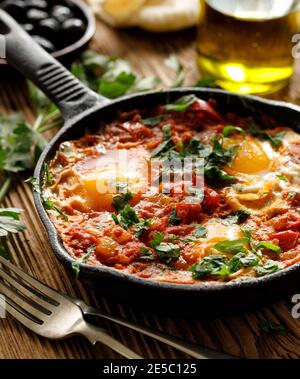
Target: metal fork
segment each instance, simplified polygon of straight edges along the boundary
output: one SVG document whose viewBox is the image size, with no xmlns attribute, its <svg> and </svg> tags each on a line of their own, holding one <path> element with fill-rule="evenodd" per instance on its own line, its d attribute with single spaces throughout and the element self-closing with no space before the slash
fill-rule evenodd
<svg viewBox="0 0 300 379">
<path fill-rule="evenodd" d="M 5 259 L 0 256 L 0 262 L 7 267 L 19 277 L 18 278 L 0 268 L 0 276 L 6 282 L 0 281 L 0 293 L 5 296 L 5 303 L 6 311 L 25 326 L 37 334 L 50 339 L 61 339 L 76 335 L 83 335 L 93 344 L 100 342 L 126 358 L 133 359 L 141 359 L 143 358 L 111 336 L 103 329 L 90 324 L 84 320 L 83 315 L 79 307 L 74 303 L 68 300 L 57 292 L 46 286 L 24 273 Z M 19 278 L 25 280 L 28 284 L 24 284 Z M 33 286 L 33 289 L 29 285 Z"/>
<path fill-rule="evenodd" d="M 12 272 L 0 268 L 0 291 L 6 298 L 6 310 L 14 317 L 25 326 L 41 336 L 52 339 L 61 339 L 77 334 L 83 335 L 92 343 L 100 342 L 127 358 L 134 359 L 143 359 L 124 345 L 106 333 L 104 329 L 95 326 L 86 322 L 83 316 L 88 315 L 98 316 L 117 323 L 156 339 L 185 353 L 197 359 L 231 359 L 235 357 L 223 353 L 219 353 L 209 349 L 200 347 L 164 333 L 151 330 L 151 329 L 109 314 L 89 306 L 82 301 L 60 293 L 55 290 L 50 288 L 22 271 L 5 259 L 0 256 L 0 263 Z"/>
</svg>

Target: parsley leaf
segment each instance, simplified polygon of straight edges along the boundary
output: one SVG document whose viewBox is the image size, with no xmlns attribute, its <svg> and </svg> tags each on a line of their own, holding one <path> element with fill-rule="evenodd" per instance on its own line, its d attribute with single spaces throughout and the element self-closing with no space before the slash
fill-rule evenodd
<svg viewBox="0 0 300 379">
<path fill-rule="evenodd" d="M 10 233 L 16 233 L 24 231 L 26 228 L 24 224 L 19 220 L 20 216 L 20 214 L 23 210 L 22 209 L 14 208 L 0 208 L 0 237 L 7 236 L 9 232 Z"/>
<path fill-rule="evenodd" d="M 154 261 L 155 259 L 155 257 L 151 250 L 146 247 L 141 247 L 140 250 L 140 260 L 147 261 Z"/>
<path fill-rule="evenodd" d="M 198 101 L 198 99 L 195 95 L 191 94 L 192 95 L 187 95 L 182 97 L 178 99 L 173 103 L 168 104 L 164 106 L 164 109 L 165 111 L 182 112 L 186 110 L 197 101 Z"/>
<path fill-rule="evenodd" d="M 150 242 L 150 246 L 155 249 L 157 245 L 158 246 L 164 239 L 164 234 L 160 232 L 156 232 L 153 236 L 152 240 Z"/>
<path fill-rule="evenodd" d="M 152 222 L 152 219 L 142 219 L 144 220 L 140 220 L 135 226 L 136 237 L 139 238 L 146 232 L 147 232 Z"/>
<path fill-rule="evenodd" d="M 241 128 L 236 126 L 228 125 L 229 126 L 225 126 L 222 132 L 222 137 L 226 137 L 230 136 L 230 135 L 238 132 L 239 133 L 243 134 L 245 136 L 247 133 Z"/>
<path fill-rule="evenodd" d="M 278 255 L 281 253 L 281 248 L 278 246 L 270 242 L 264 241 L 261 242 L 260 241 L 256 247 L 257 251 L 258 250 L 262 249 L 270 251 Z"/>
<path fill-rule="evenodd" d="M 63 217 L 63 219 L 67 221 L 68 219 L 68 218 L 65 214 L 61 208 L 56 205 L 55 204 L 54 202 L 48 199 L 46 199 L 42 197 L 42 200 L 45 207 L 45 209 L 49 210 L 53 210 L 57 212 L 59 215 Z"/>
<path fill-rule="evenodd" d="M 125 207 L 132 198 L 132 194 L 130 191 L 126 191 L 126 192 L 119 195 L 114 196 L 113 199 L 112 207 L 118 212 L 125 208 Z"/>
<path fill-rule="evenodd" d="M 175 207 L 171 212 L 169 216 L 169 221 L 170 225 L 176 226 L 181 224 L 179 223 L 183 222 L 182 221 L 180 217 L 178 217 Z"/>
<path fill-rule="evenodd" d="M 86 263 L 88 260 L 90 256 L 94 251 L 96 246 L 94 243 L 93 245 L 89 246 L 86 251 L 84 255 L 80 258 L 74 261 L 73 261 L 71 266 L 76 278 L 78 278 L 80 271 L 80 264 L 82 263 Z"/>
<path fill-rule="evenodd" d="M 142 119 L 141 122 L 142 123 L 147 126 L 154 127 L 156 126 L 168 116 L 164 115 L 158 115 L 156 116 L 151 117 L 144 119 Z"/>
<path fill-rule="evenodd" d="M 196 224 L 195 227 L 195 228 L 192 234 L 197 238 L 206 238 L 207 236 L 208 231 L 207 228 L 201 225 Z"/>
<path fill-rule="evenodd" d="M 273 260 L 268 259 L 263 265 L 258 266 L 254 268 L 255 272 L 260 276 L 263 276 L 268 275 L 274 273 L 279 270 L 283 267 L 281 263 Z"/>
<path fill-rule="evenodd" d="M 274 148 L 278 148 L 281 144 L 286 132 L 280 132 L 274 135 L 266 132 L 260 129 L 256 124 L 252 124 L 248 130 L 250 134 L 251 134 L 255 137 L 259 138 L 263 140 L 268 140 Z"/>
<path fill-rule="evenodd" d="M 178 258 L 180 255 L 180 248 L 177 244 L 162 242 L 154 248 L 157 253 L 161 262 L 168 264 L 173 260 Z"/>
<path fill-rule="evenodd" d="M 276 323 L 271 320 L 268 320 L 268 319 L 261 322 L 260 327 L 265 333 L 270 334 L 275 334 L 286 335 L 288 332 L 288 330 L 286 326 L 282 324 Z"/>
<path fill-rule="evenodd" d="M 170 243 L 163 242 L 164 236 L 164 234 L 160 232 L 156 232 L 153 236 L 153 239 L 149 242 L 151 247 L 156 251 L 159 258 L 162 263 L 168 264 L 173 260 L 178 258 L 180 255 L 180 249 L 179 245 L 172 243 L 168 242 Z"/>
<path fill-rule="evenodd" d="M 127 204 L 121 211 L 119 216 L 112 214 L 112 217 L 116 224 L 120 226 L 124 229 L 128 229 L 131 226 L 139 223 L 139 220 L 137 215 L 135 211 L 131 206 Z"/>
<path fill-rule="evenodd" d="M 248 251 L 245 246 L 246 243 L 248 243 L 248 238 L 244 237 L 245 238 L 241 238 L 234 240 L 227 240 L 216 243 L 213 247 L 215 249 L 219 251 L 225 253 L 234 254 L 241 253 L 239 252 L 247 253 Z"/>
</svg>

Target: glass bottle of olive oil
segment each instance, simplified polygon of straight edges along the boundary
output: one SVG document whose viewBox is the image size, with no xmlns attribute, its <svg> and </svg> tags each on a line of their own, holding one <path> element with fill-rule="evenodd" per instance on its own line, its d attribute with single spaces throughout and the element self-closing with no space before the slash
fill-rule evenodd
<svg viewBox="0 0 300 379">
<path fill-rule="evenodd" d="M 200 0 L 201 8 L 197 47 L 198 53 L 198 63 L 202 74 L 217 78 L 217 84 L 228 90 L 243 93 L 267 93 L 275 91 L 286 85 L 293 72 L 292 41 L 292 35 L 298 32 L 299 9 L 300 1 L 286 0 Z"/>
</svg>

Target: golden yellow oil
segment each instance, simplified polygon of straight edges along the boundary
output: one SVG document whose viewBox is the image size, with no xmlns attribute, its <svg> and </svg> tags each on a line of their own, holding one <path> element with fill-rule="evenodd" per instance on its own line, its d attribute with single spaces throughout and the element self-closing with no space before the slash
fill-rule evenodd
<svg viewBox="0 0 300 379">
<path fill-rule="evenodd" d="M 298 23 L 299 13 L 294 7 L 296 1 L 282 0 L 200 0 L 201 8 L 197 43 L 198 61 L 202 74 L 217 78 L 217 84 L 225 89 L 242 93 L 255 93 L 260 94 L 273 92 L 286 85 L 293 72 L 292 41 L 292 35 L 298 32 Z"/>
</svg>

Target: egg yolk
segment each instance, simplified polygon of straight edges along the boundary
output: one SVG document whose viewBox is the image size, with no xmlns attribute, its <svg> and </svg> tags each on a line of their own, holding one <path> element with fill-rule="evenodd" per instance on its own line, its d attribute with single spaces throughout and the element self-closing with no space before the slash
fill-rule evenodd
<svg viewBox="0 0 300 379">
<path fill-rule="evenodd" d="M 243 237 L 243 233 L 238 225 L 226 225 L 219 223 L 206 223 L 207 233 L 207 237 L 195 243 L 194 248 L 193 246 L 192 251 L 202 257 L 210 254 L 211 250 L 215 244 L 221 241 L 228 240 L 234 240 Z"/>
<path fill-rule="evenodd" d="M 75 169 L 79 175 L 81 181 L 87 204 L 90 208 L 96 211 L 114 211 L 112 205 L 114 196 L 130 190 L 132 197 L 130 204 L 135 205 L 140 199 L 142 193 L 146 192 L 147 186 L 147 176 L 148 164 L 145 158 L 145 153 L 144 149 L 131 149 L 129 150 L 119 150 L 109 151 L 99 157 L 87 159 L 84 163 L 77 167 Z"/>
<path fill-rule="evenodd" d="M 268 169 L 270 164 L 270 159 L 267 154 L 262 145 L 255 139 L 250 137 L 246 137 L 239 146 L 238 150 L 234 159 L 232 163 L 232 169 L 238 172 L 248 174 L 254 174 L 264 170 Z"/>
</svg>

